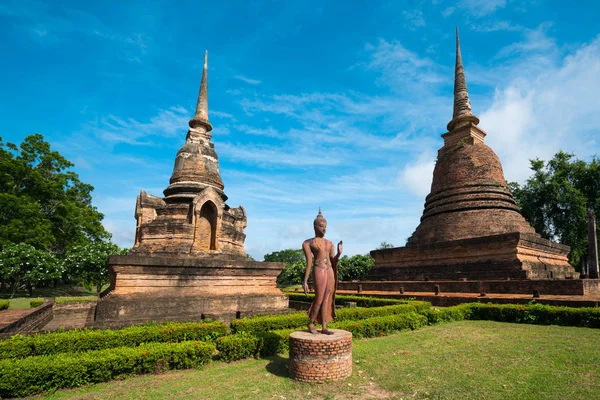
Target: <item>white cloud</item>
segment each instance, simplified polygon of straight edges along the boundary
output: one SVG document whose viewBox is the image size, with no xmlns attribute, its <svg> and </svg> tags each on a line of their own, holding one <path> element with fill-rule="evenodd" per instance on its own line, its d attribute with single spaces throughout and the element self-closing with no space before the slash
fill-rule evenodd
<svg viewBox="0 0 600 400">
<path fill-rule="evenodd" d="M 430 193 L 434 166 L 435 166 L 435 159 L 430 152 L 422 153 L 418 159 L 413 162 L 407 163 L 398 176 L 398 181 L 407 187 L 408 190 L 415 195 L 423 198 Z"/>
<path fill-rule="evenodd" d="M 241 75 L 238 75 L 234 77 L 236 79 L 244 82 L 251 85 L 259 85 L 261 82 L 262 81 L 246 77 Z"/>
<path fill-rule="evenodd" d="M 600 104 L 597 100 L 597 95 L 600 91 L 600 37 L 590 43 L 585 44 L 559 62 L 554 62 L 552 58 L 540 59 L 538 68 L 525 69 L 525 71 L 537 70 L 539 74 L 531 74 L 515 77 L 504 87 L 497 89 L 491 107 L 481 115 L 480 126 L 488 132 L 487 142 L 499 155 L 503 163 L 507 180 L 514 180 L 522 182 L 530 175 L 528 159 L 537 157 L 547 160 L 559 150 L 573 152 L 580 158 L 587 158 L 599 152 L 600 146 L 596 138 L 600 128 Z M 549 53 L 554 53 L 551 47 Z"/>
<path fill-rule="evenodd" d="M 132 118 L 123 119 L 114 115 L 102 118 L 99 122 L 88 127 L 101 139 L 111 143 L 117 143 L 121 142 L 133 145 L 152 145 L 151 137 L 173 137 L 181 134 L 185 130 L 191 114 L 184 108 L 180 106 L 175 106 L 165 110 L 159 110 L 158 114 L 150 118 L 148 122 L 140 122 Z"/>
<path fill-rule="evenodd" d="M 405 9 L 402 14 L 406 21 L 406 27 L 411 30 L 416 30 L 417 28 L 424 27 L 426 24 L 422 10 L 415 9 L 411 11 Z"/>
</svg>

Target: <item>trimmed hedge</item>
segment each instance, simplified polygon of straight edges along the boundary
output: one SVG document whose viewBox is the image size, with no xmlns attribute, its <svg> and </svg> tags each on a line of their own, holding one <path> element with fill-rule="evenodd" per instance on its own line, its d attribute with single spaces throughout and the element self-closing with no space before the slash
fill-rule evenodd
<svg viewBox="0 0 600 400">
<path fill-rule="evenodd" d="M 267 332 L 263 332 L 258 335 L 261 341 L 260 355 L 264 357 L 267 356 L 272 356 L 272 355 L 285 353 L 289 351 L 289 340 L 290 334 L 297 329 L 284 329 L 282 330 L 278 330 Z"/>
<path fill-rule="evenodd" d="M 7 300 L 0 300 L 0 310 L 4 310 L 9 308 L 10 302 Z"/>
<path fill-rule="evenodd" d="M 299 312 L 282 315 L 259 316 L 234 320 L 231 323 L 232 333 L 243 332 L 257 335 L 262 332 L 285 329 L 299 328 L 307 325 L 309 321 L 306 311 Z M 420 312 L 429 309 L 431 304 L 427 302 L 418 302 L 416 301 L 409 304 L 399 304 L 391 306 L 376 307 L 370 308 L 342 308 L 336 310 L 337 317 L 335 321 L 353 320 L 364 319 L 379 316 L 392 315 L 413 312 Z"/>
<path fill-rule="evenodd" d="M 415 312 L 408 312 L 403 314 L 376 317 L 355 321 L 349 320 L 336 322 L 329 325 L 332 328 L 345 330 L 352 333 L 354 339 L 359 338 L 366 338 L 384 335 L 404 330 L 415 330 L 427 325 L 427 318 L 424 316 Z M 286 329 L 267 332 L 262 332 L 257 335 L 262 340 L 260 352 L 260 356 L 269 356 L 289 351 L 289 336 L 297 329 Z"/>
<path fill-rule="evenodd" d="M 31 308 L 35 308 L 42 305 L 44 302 L 44 300 L 42 299 L 35 299 L 30 301 L 30 306 Z"/>
<path fill-rule="evenodd" d="M 209 342 L 201 342 L 188 341 L 179 343 L 152 343 L 144 344 L 134 348 L 123 347 L 119 348 L 74 354 L 61 354 L 50 356 L 40 356 L 17 360 L 0 360 L 0 397 L 18 397 L 31 395 L 55 389 L 76 387 L 87 384 L 108 381 L 122 375 L 149 373 L 172 369 L 183 369 L 196 367 L 210 362 L 215 350 L 214 344 Z"/>
<path fill-rule="evenodd" d="M 86 302 L 97 301 L 99 297 L 95 296 L 81 296 L 77 297 L 59 297 L 55 298 L 55 303 L 62 303 L 81 302 Z"/>
<path fill-rule="evenodd" d="M 358 307 L 376 307 L 401 304 L 409 304 L 415 301 L 413 300 L 399 299 L 379 298 L 362 296 L 346 295 L 336 295 L 335 301 L 337 305 L 344 305 L 348 302 L 356 302 Z M 288 296 L 290 300 L 310 302 L 313 300 L 315 295 L 313 293 L 307 294 L 295 292 L 283 292 Z"/>
<path fill-rule="evenodd" d="M 14 335 L 9 339 L 0 341 L 0 359 L 13 358 L 22 358 L 32 356 L 49 355 L 63 353 L 73 353 L 94 350 L 99 350 L 127 346 L 131 347 L 150 342 L 181 342 L 189 340 L 209 341 L 228 334 L 228 326 L 222 322 L 188 322 L 182 323 L 154 324 L 133 326 L 119 330 L 78 330 L 30 335 L 32 336 Z"/>
<path fill-rule="evenodd" d="M 427 325 L 427 318 L 423 315 L 412 312 L 396 315 L 391 315 L 376 317 L 355 321 L 342 321 L 331 324 L 332 328 L 340 329 L 352 332 L 354 338 L 366 338 L 389 334 L 395 332 L 405 330 L 415 330 Z"/>
<path fill-rule="evenodd" d="M 501 305 L 494 304 L 469 303 L 468 308 L 469 315 L 467 319 L 478 320 L 489 320 L 501 322 L 524 323 L 542 325 L 553 325 L 570 326 L 594 328 L 600 328 L 600 308 L 579 308 L 552 306 L 539 304 L 518 305 L 506 304 Z"/>
<path fill-rule="evenodd" d="M 460 305 L 451 307 L 435 309 L 431 309 L 425 310 L 419 313 L 426 317 L 429 325 L 432 325 L 445 322 L 449 322 L 460 321 L 466 319 L 470 316 L 470 310 L 467 304 Z"/>
<path fill-rule="evenodd" d="M 216 347 L 219 353 L 218 358 L 226 362 L 229 362 L 245 358 L 258 356 L 261 346 L 261 340 L 258 338 L 242 332 L 237 334 L 221 337 L 216 340 Z"/>
</svg>

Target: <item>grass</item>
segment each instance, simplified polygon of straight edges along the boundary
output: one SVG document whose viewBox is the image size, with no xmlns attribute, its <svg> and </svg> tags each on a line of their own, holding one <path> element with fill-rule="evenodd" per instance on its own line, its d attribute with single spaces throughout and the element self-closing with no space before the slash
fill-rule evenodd
<svg viewBox="0 0 600 400">
<path fill-rule="evenodd" d="M 10 298 L 11 294 L 7 291 L 0 293 L 0 299 L 5 299 L 10 301 L 10 305 L 9 308 L 17 309 L 22 308 L 30 308 L 30 300 L 54 297 L 60 302 L 79 301 L 89 300 L 93 298 L 97 298 L 95 291 L 89 291 L 81 287 L 73 286 L 63 285 L 56 288 L 39 288 L 34 289 L 32 297 L 29 297 L 29 293 L 25 291 L 19 291 L 16 293 L 14 298 Z"/>
<path fill-rule="evenodd" d="M 49 399 L 164 399 L 233 399 L 366 399 L 370 398 L 419 399 L 571 399 L 596 398 L 600 390 L 600 347 L 600 330 L 568 327 L 523 325 L 481 321 L 465 321 L 435 326 L 375 339 L 357 340 L 353 343 L 354 371 L 347 381 L 317 385 L 304 384 L 291 381 L 287 375 L 287 357 L 272 357 L 268 359 L 252 359 L 231 363 L 215 362 L 199 370 L 178 371 L 130 378 L 73 390 L 62 390 L 50 395 Z"/>
</svg>

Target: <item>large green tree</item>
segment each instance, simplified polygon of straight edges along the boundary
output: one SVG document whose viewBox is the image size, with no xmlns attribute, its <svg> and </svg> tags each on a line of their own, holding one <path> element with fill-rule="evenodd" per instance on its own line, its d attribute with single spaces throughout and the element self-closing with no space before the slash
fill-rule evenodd
<svg viewBox="0 0 600 400">
<path fill-rule="evenodd" d="M 109 238 L 110 234 L 102 226 L 103 215 L 93 206 L 91 194 L 93 187 L 80 181 L 78 175 L 69 169 L 74 165 L 51 148 L 40 133 L 26 137 L 19 147 L 13 143 L 3 143 L 0 137 L 0 245 L 12 243 L 27 243 L 41 250 L 46 250 L 58 255 L 64 255 L 70 247 Z"/>
<path fill-rule="evenodd" d="M 600 215 L 600 164 L 598 159 L 594 158 L 589 162 L 576 159 L 574 155 L 559 151 L 548 163 L 538 159 L 531 160 L 532 175 L 523 186 L 513 182 L 509 184 L 523 215 L 542 236 L 549 239 L 556 240 L 571 247 L 569 260 L 576 268 L 580 268 L 581 263 L 587 256 L 587 225 L 586 221 L 588 208 L 595 211 L 596 215 Z"/>
<path fill-rule="evenodd" d="M 64 260 L 65 273 L 73 280 L 95 288 L 97 293 L 101 292 L 103 286 L 108 283 L 108 273 L 106 265 L 109 256 L 117 254 L 125 254 L 128 249 L 120 249 L 119 246 L 109 242 L 97 241 L 83 245 L 75 246 L 68 251 Z"/>
<path fill-rule="evenodd" d="M 23 285 L 29 292 L 30 297 L 34 288 L 41 284 L 48 283 L 60 279 L 63 267 L 61 262 L 53 255 L 45 251 L 36 249 L 31 245 L 24 243 L 5 245 L 0 253 L 0 281 L 10 284 L 11 290 L 11 298 Z"/>
</svg>

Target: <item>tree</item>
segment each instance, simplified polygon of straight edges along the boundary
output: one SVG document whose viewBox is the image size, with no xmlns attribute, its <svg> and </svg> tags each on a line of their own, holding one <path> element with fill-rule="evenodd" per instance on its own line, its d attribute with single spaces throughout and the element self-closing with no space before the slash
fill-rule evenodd
<svg viewBox="0 0 600 400">
<path fill-rule="evenodd" d="M 394 245 L 390 243 L 385 242 L 387 241 L 382 241 L 377 249 L 381 249 L 394 248 Z"/>
<path fill-rule="evenodd" d="M 95 241 L 82 245 L 75 246 L 68 251 L 64 260 L 65 271 L 71 280 L 79 281 L 85 285 L 94 287 L 97 293 L 101 292 L 103 286 L 108 283 L 108 273 L 106 265 L 109 256 L 117 254 L 125 254 L 128 249 L 122 249 L 118 246 L 110 242 L 99 241 Z"/>
<path fill-rule="evenodd" d="M 0 140 L 0 245 L 11 243 L 27 243 L 41 250 L 47 250 L 55 254 L 62 255 L 72 246 L 79 245 L 95 240 L 108 239 L 110 235 L 101 224 L 103 216 L 92 204 L 91 194 L 93 187 L 80 181 L 77 174 L 69 170 L 73 165 L 56 151 L 52 151 L 49 145 L 39 133 L 26 137 L 19 147 L 10 142 L 5 144 Z"/>
<path fill-rule="evenodd" d="M 338 263 L 338 280 L 342 280 L 346 281 L 358 279 L 368 273 L 374 265 L 374 259 L 369 255 L 362 255 L 358 254 L 350 257 L 346 256 L 341 257 Z"/>
<path fill-rule="evenodd" d="M 304 271 L 306 263 L 304 253 L 302 249 L 287 249 L 278 251 L 267 254 L 264 255 L 264 262 L 285 262 L 285 267 L 284 269 L 277 278 L 277 286 L 282 287 L 301 284 L 304 277 Z"/>
<path fill-rule="evenodd" d="M 530 161 L 533 174 L 523 186 L 513 182 L 509 183 L 510 187 L 523 215 L 539 234 L 546 238 L 558 241 L 571 247 L 569 258 L 570 263 L 578 269 L 587 256 L 587 228 L 586 217 L 588 208 L 595 211 L 597 216 L 600 211 L 600 164 L 595 157 L 590 163 L 581 160 L 575 159 L 573 155 L 560 151 L 548 163 L 538 159 Z"/>
<path fill-rule="evenodd" d="M 32 296 L 33 288 L 41 284 L 55 280 L 60 278 L 62 273 L 62 265 L 55 256 L 47 252 L 35 249 L 32 245 L 24 243 L 12 244 L 5 245 L 0 253 L 0 276 L 2 281 L 10 284 L 11 288 L 11 297 L 13 297 L 18 289 L 24 285 Z"/>
<path fill-rule="evenodd" d="M 271 253 L 264 256 L 264 261 L 272 261 L 285 262 L 285 268 L 280 274 L 277 279 L 277 286 L 282 287 L 301 284 L 304 278 L 306 267 L 306 262 L 303 250 L 289 249 Z M 351 257 L 347 256 L 341 257 L 338 262 L 338 280 L 348 280 L 357 279 L 366 274 L 374 266 L 374 259 L 369 255 L 356 255 Z"/>
</svg>

